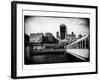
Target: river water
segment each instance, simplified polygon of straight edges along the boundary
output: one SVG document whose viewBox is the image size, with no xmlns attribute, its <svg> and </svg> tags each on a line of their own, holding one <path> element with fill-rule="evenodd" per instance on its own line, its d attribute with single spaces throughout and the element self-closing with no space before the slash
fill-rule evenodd
<svg viewBox="0 0 100 80">
<path fill-rule="evenodd" d="M 29 56 L 29 49 L 30 48 L 26 47 L 25 52 L 24 62 L 26 65 L 33 64 L 44 64 L 57 63 L 66 63 L 71 62 L 69 63 L 74 62 L 84 62 L 84 61 L 68 53 L 66 53 L 66 54 L 62 52 L 58 53 L 53 52 L 55 53 L 52 52 L 51 54 L 50 52 L 48 53 L 36 55 Z"/>
</svg>

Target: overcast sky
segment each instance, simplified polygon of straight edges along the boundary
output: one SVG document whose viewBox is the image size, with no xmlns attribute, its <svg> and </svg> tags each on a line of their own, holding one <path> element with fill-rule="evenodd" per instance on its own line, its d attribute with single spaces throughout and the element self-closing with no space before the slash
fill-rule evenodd
<svg viewBox="0 0 100 80">
<path fill-rule="evenodd" d="M 50 17 L 38 17 L 34 16 L 36 17 L 32 16 L 34 17 L 30 16 L 25 16 L 24 19 L 25 23 L 24 21 L 25 25 L 25 33 L 29 35 L 31 34 L 29 33 L 39 33 L 44 32 L 42 33 L 50 32 L 55 36 L 56 36 L 56 32 L 59 31 L 60 33 L 60 27 L 58 27 L 62 24 L 65 24 L 67 28 L 67 33 L 69 34 L 73 31 L 76 35 L 80 34 L 84 35 L 88 35 L 89 33 L 89 19 L 87 18 L 66 18 L 68 17 L 64 18 Z"/>
</svg>

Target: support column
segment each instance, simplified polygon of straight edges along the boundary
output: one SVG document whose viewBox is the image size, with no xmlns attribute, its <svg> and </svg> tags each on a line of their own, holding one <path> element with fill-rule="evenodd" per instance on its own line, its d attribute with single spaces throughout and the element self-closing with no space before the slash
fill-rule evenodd
<svg viewBox="0 0 100 80">
<path fill-rule="evenodd" d="M 83 48 L 83 39 L 82 41 L 82 50 Z"/>
<path fill-rule="evenodd" d="M 81 49 L 83 49 L 83 41 L 81 41 Z"/>
<path fill-rule="evenodd" d="M 80 43 L 80 50 L 81 48 L 81 41 Z"/>
<path fill-rule="evenodd" d="M 85 50 L 86 48 L 86 38 L 85 40 Z"/>
<path fill-rule="evenodd" d="M 79 42 L 79 49 L 81 49 L 81 42 Z"/>
<path fill-rule="evenodd" d="M 84 48 L 84 44 L 82 39 L 82 50 Z"/>
<path fill-rule="evenodd" d="M 80 42 L 80 50 L 82 47 L 82 42 Z"/>
</svg>

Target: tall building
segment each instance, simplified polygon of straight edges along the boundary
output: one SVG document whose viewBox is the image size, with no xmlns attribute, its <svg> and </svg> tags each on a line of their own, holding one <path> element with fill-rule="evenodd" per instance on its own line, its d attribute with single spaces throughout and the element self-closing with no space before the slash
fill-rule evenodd
<svg viewBox="0 0 100 80">
<path fill-rule="evenodd" d="M 56 34 L 56 38 L 60 39 L 58 38 L 60 38 L 59 33 L 57 30 Z"/>
<path fill-rule="evenodd" d="M 65 24 L 61 24 L 60 27 L 60 36 L 61 40 L 62 40 L 66 39 L 67 35 L 67 29 Z"/>
</svg>

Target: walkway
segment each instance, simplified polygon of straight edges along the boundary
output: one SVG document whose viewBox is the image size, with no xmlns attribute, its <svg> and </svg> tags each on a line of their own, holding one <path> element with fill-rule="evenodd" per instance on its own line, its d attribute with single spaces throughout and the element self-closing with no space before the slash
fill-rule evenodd
<svg viewBox="0 0 100 80">
<path fill-rule="evenodd" d="M 89 50 L 87 49 L 66 49 L 66 52 L 72 54 L 72 55 L 77 57 L 83 60 L 85 60 L 89 58 Z"/>
</svg>

